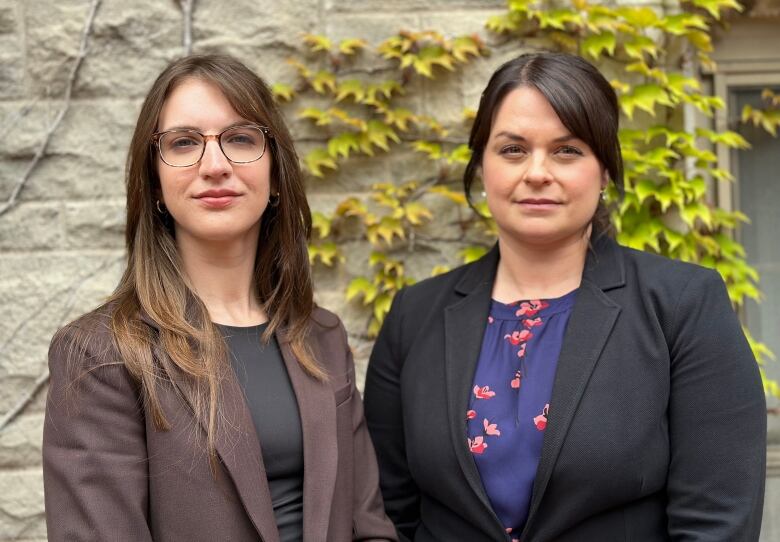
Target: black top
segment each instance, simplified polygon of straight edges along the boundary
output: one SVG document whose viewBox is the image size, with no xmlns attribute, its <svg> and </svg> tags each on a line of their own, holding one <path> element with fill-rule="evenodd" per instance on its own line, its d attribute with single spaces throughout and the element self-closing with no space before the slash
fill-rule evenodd
<svg viewBox="0 0 780 542">
<path fill-rule="evenodd" d="M 244 391 L 260 444 L 274 511 L 281 542 L 302 541 L 303 493 L 303 440 L 298 406 L 280 350 L 275 338 L 267 344 L 261 343 L 261 336 L 268 324 L 248 327 L 217 325 L 226 340 L 235 373 Z"/>
</svg>

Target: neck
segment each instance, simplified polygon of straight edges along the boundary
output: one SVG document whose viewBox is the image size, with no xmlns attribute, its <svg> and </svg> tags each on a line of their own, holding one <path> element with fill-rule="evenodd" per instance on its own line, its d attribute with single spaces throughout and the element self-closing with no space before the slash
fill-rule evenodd
<svg viewBox="0 0 780 542">
<path fill-rule="evenodd" d="M 501 302 L 508 303 L 523 299 L 548 299 L 560 297 L 579 287 L 582 277 L 588 247 L 589 231 L 552 247 L 531 245 L 499 235 L 500 258 L 492 294 L 493 298 Z"/>
<path fill-rule="evenodd" d="M 222 324 L 238 326 L 249 326 L 259 324 L 269 320 L 257 297 L 253 279 L 258 236 L 259 232 L 236 240 L 226 241 L 209 241 L 197 240 L 185 235 L 177 236 L 177 246 L 184 269 L 196 294 L 204 303 L 213 322 Z"/>
</svg>

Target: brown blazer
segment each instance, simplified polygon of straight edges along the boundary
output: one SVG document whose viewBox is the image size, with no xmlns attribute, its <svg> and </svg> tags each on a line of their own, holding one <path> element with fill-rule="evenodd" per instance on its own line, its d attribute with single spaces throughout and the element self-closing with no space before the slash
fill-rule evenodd
<svg viewBox="0 0 780 542">
<path fill-rule="evenodd" d="M 195 421 L 186 393 L 174 385 L 161 386 L 161 403 L 171 425 L 170 431 L 156 430 L 149 411 L 143 404 L 137 381 L 127 371 L 111 338 L 107 308 L 86 315 L 59 332 L 51 344 L 49 359 L 51 378 L 44 429 L 43 460 L 46 515 L 49 540 L 144 541 L 279 541 L 259 442 L 240 385 L 231 371 L 223 386 L 224 423 L 218 433 L 216 447 L 220 463 L 216 478 L 212 475 L 203 444 L 203 428 Z M 384 513 L 374 452 L 365 424 L 361 399 L 355 385 L 355 372 L 345 330 L 336 316 L 322 309 L 316 309 L 312 319 L 311 347 L 329 375 L 329 382 L 319 382 L 305 374 L 285 341 L 277 337 L 300 410 L 304 447 L 303 532 L 305 541 L 397 540 L 394 529 Z M 87 342 L 67 364 L 76 331 L 87 334 Z"/>
</svg>

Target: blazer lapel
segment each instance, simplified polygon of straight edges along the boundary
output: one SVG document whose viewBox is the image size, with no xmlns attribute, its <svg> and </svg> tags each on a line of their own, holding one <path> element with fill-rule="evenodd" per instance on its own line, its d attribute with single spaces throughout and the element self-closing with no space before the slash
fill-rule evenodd
<svg viewBox="0 0 780 542">
<path fill-rule="evenodd" d="M 611 239 L 604 237 L 597 240 L 588 255 L 582 280 L 567 328 L 559 357 L 552 393 L 547 428 L 544 435 L 542 452 L 534 484 L 528 519 L 519 539 L 525 540 L 533 523 L 566 435 L 586 386 L 619 315 L 620 309 L 603 291 L 625 285 L 622 260 L 619 256 L 617 245 Z"/>
<path fill-rule="evenodd" d="M 445 366 L 448 415 L 452 444 L 462 471 L 472 490 L 479 498 L 489 513 L 495 517 L 475 463 L 468 448 L 466 428 L 466 417 L 474 373 L 479 357 L 483 337 L 489 313 L 492 287 L 499 255 L 497 244 L 486 256 L 476 263 L 456 286 L 456 291 L 466 296 L 446 308 L 444 314 L 445 336 Z M 500 522 L 496 517 L 496 525 L 500 527 Z"/>
<path fill-rule="evenodd" d="M 241 386 L 232 370 L 227 370 L 221 382 L 221 395 L 222 421 L 217 423 L 217 434 L 215 442 L 216 451 L 235 486 L 239 497 L 251 521 L 264 542 L 279 542 L 279 537 L 259 441 Z M 188 404 L 193 413 L 195 402 L 189 387 L 178 373 L 173 373 L 171 377 L 178 393 Z M 142 313 L 139 318 L 155 329 L 160 328 L 147 314 Z M 165 354 L 159 350 L 155 354 L 159 360 Z M 205 433 L 207 428 L 201 419 L 201 425 Z"/>
<path fill-rule="evenodd" d="M 337 436 L 333 429 L 336 425 L 336 409 L 334 396 L 329 385 L 325 382 L 318 381 L 305 373 L 287 342 L 277 335 L 278 341 L 297 400 L 300 414 L 303 438 L 304 459 L 303 508 L 303 539 L 308 542 L 325 541 L 328 531 L 332 500 L 335 487 L 338 457 Z"/>
<path fill-rule="evenodd" d="M 253 422 L 240 385 L 233 371 L 229 371 L 222 383 L 222 406 L 225 417 L 231 424 L 225 430 L 219 431 L 216 445 L 216 449 L 226 469 L 230 474 L 245 509 L 255 527 L 264 542 L 278 542 L 279 537 L 260 445 Z"/>
</svg>

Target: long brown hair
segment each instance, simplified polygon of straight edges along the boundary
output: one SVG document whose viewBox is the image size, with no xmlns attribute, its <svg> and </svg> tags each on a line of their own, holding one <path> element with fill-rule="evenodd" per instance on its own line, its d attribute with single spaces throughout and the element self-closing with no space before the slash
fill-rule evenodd
<svg viewBox="0 0 780 542">
<path fill-rule="evenodd" d="M 521 55 L 505 63 L 494 72 L 481 96 L 478 110 L 470 133 L 469 144 L 472 154 L 464 173 L 464 189 L 467 200 L 472 207 L 471 188 L 480 169 L 495 115 L 503 100 L 511 91 L 522 86 L 534 87 L 546 98 L 566 128 L 578 138 L 587 143 L 609 175 L 619 194 L 623 194 L 623 165 L 620 145 L 618 137 L 619 111 L 618 99 L 613 88 L 603 75 L 591 64 L 580 57 L 564 53 L 538 52 Z M 609 218 L 609 210 L 603 201 L 599 201 L 593 220 L 594 229 L 600 233 L 613 233 Z"/>
<path fill-rule="evenodd" d="M 288 342 L 304 370 L 320 380 L 326 377 L 306 343 L 314 303 L 307 247 L 311 229 L 311 214 L 305 195 L 301 170 L 291 137 L 264 81 L 235 58 L 222 55 L 193 55 L 172 62 L 154 82 L 142 106 L 131 142 L 126 167 L 127 208 L 126 241 L 128 264 L 119 284 L 106 306 L 111 308 L 111 332 L 126 368 L 140 382 L 144 400 L 158 429 L 168 429 L 169 425 L 160 405 L 158 390 L 161 382 L 183 384 L 198 417 L 206 427 L 207 448 L 214 467 L 216 458 L 214 445 L 220 418 L 220 389 L 224 371 L 228 367 L 225 344 L 218 330 L 211 321 L 206 307 L 191 287 L 183 271 L 170 218 L 157 212 L 156 203 L 160 193 L 155 151 L 151 144 L 165 100 L 176 86 L 187 79 L 196 78 L 216 85 L 243 118 L 270 128 L 271 175 L 272 187 L 279 195 L 279 205 L 267 207 L 262 217 L 254 275 L 255 291 L 270 320 L 263 339 L 267 341 L 275 333 Z M 157 330 L 143 322 L 144 317 L 153 321 Z"/>
</svg>

